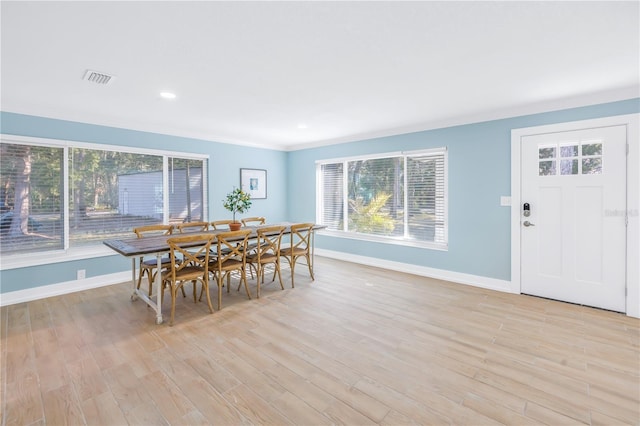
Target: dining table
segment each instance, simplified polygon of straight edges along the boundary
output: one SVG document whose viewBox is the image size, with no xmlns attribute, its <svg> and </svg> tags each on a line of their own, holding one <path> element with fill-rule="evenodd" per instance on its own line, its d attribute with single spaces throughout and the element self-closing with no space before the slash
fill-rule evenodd
<svg viewBox="0 0 640 426">
<path fill-rule="evenodd" d="M 154 309 L 156 316 L 156 324 L 163 324 L 162 309 L 160 300 L 162 273 L 157 273 L 155 277 L 155 295 L 147 294 L 137 287 L 137 258 L 145 256 L 156 256 L 157 266 L 157 271 L 162 271 L 162 257 L 171 251 L 167 240 L 177 235 L 198 234 L 214 235 L 230 231 L 217 229 L 219 230 L 196 231 L 184 234 L 158 235 L 141 238 L 112 239 L 104 240 L 103 244 L 121 255 L 131 259 L 132 265 L 132 283 L 133 291 L 130 298 L 134 301 L 141 299 L 149 306 Z M 257 238 L 257 229 L 280 225 L 285 227 L 284 235 L 291 234 L 291 225 L 297 224 L 292 222 L 281 222 L 262 225 L 250 226 L 245 226 L 241 229 L 250 230 L 249 238 Z M 312 227 L 310 250 L 311 267 L 313 271 L 315 237 L 315 231 L 327 227 L 317 224 Z M 197 247 L 199 243 L 194 243 L 193 247 Z M 186 244 L 184 248 L 190 248 Z"/>
</svg>

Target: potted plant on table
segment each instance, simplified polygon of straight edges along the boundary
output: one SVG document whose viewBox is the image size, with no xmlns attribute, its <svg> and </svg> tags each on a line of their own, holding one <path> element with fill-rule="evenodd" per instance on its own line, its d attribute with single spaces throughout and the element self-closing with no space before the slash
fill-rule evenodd
<svg viewBox="0 0 640 426">
<path fill-rule="evenodd" d="M 228 193 L 223 201 L 223 206 L 233 214 L 233 222 L 229 226 L 230 230 L 239 230 L 241 226 L 240 222 L 236 220 L 236 213 L 244 213 L 250 208 L 252 203 L 250 198 L 251 198 L 249 193 L 245 192 L 240 188 L 235 188 L 230 192 Z"/>
</svg>

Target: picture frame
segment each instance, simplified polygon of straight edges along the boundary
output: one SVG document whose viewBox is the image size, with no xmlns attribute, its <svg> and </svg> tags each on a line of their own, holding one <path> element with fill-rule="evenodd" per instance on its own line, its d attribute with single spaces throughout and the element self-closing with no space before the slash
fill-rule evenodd
<svg viewBox="0 0 640 426">
<path fill-rule="evenodd" d="M 267 199 L 267 171 L 263 169 L 256 169 L 240 168 L 240 186 L 243 191 L 249 193 L 252 199 Z"/>
</svg>

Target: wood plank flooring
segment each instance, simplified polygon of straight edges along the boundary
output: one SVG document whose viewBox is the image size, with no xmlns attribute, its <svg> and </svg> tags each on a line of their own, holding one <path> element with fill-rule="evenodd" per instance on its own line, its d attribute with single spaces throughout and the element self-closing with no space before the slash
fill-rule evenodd
<svg viewBox="0 0 640 426">
<path fill-rule="evenodd" d="M 0 308 L 1 342 L 2 425 L 192 425 L 199 424 L 330 425 L 390 425 L 423 424 L 489 425 L 640 424 L 640 321 L 620 314 L 527 296 L 502 293 L 317 257 L 316 280 L 312 283 L 304 267 L 297 268 L 295 289 L 290 289 L 290 271 L 283 271 L 286 291 L 274 282 L 263 286 L 261 299 L 248 300 L 244 291 L 223 292 L 222 309 L 210 315 L 205 302 L 194 303 L 188 288 L 187 298 L 177 301 L 175 326 L 155 325 L 154 312 L 141 301 L 130 302 L 130 283 L 126 283 Z M 169 300 L 165 300 L 164 312 L 168 314 Z M 255 296 L 255 279 L 249 286 Z"/>
</svg>

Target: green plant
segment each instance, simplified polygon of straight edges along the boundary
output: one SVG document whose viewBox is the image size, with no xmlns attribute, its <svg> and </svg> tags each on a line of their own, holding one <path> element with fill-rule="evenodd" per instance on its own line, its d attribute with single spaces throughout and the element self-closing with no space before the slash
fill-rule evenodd
<svg viewBox="0 0 640 426">
<path fill-rule="evenodd" d="M 379 192 L 366 204 L 364 200 L 360 197 L 354 200 L 350 198 L 349 203 L 352 210 L 349 216 L 349 230 L 365 233 L 388 235 L 392 233 L 395 227 L 394 220 L 388 212 L 383 210 L 391 196 L 391 194 L 383 192 Z"/>
<path fill-rule="evenodd" d="M 243 213 L 247 211 L 251 206 L 251 197 L 249 193 L 245 192 L 240 188 L 235 188 L 230 192 L 228 193 L 223 201 L 223 206 L 225 208 L 233 213 L 233 221 L 236 222 L 236 213 Z"/>
</svg>

